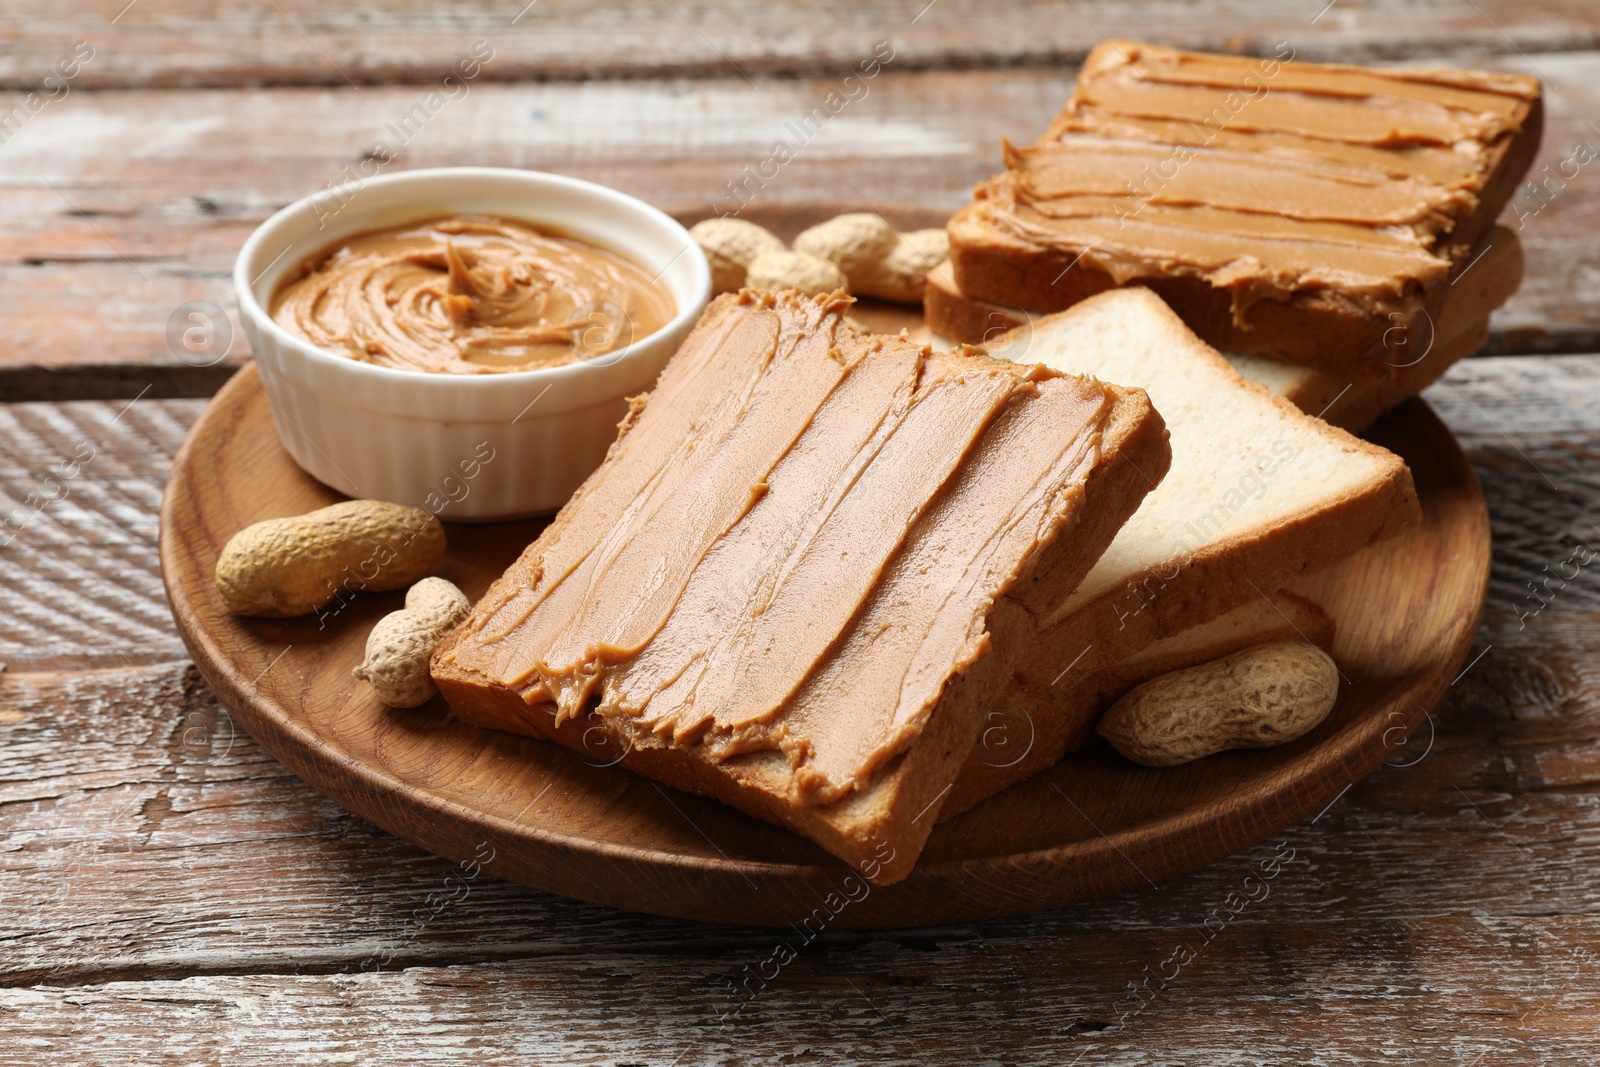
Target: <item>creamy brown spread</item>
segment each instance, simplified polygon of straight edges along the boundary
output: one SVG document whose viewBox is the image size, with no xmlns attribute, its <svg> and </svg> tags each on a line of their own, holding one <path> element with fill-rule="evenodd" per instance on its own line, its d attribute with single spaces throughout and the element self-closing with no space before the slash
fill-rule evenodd
<svg viewBox="0 0 1600 1067">
<path fill-rule="evenodd" d="M 979 187 L 974 209 L 986 220 L 1025 246 L 1064 252 L 1110 275 L 1118 284 L 1158 276 L 1194 275 L 1233 292 L 1235 317 L 1262 296 L 1309 289 L 1341 294 L 1367 312 L 1390 310 L 1448 274 L 1453 264 L 1444 242 L 1456 224 L 1473 213 L 1494 165 L 1493 148 L 1518 132 L 1539 89 L 1531 78 L 1457 70 L 1381 70 L 1199 54 L 1115 40 L 1092 52 L 1069 103 L 1043 138 L 1027 148 L 1006 147 L 1007 173 Z"/>
<path fill-rule="evenodd" d="M 849 299 L 748 292 L 718 299 L 630 420 L 605 464 L 485 597 L 439 663 L 518 693 L 530 705 L 553 705 L 557 722 L 596 710 L 655 743 L 699 747 L 712 761 L 770 749 L 786 755 L 796 802 L 827 804 L 862 786 L 920 732 L 948 684 L 990 651 L 986 621 L 997 600 L 1026 577 L 1080 500 L 1113 399 L 1101 384 L 973 354 L 934 353 L 906 341 L 857 333 L 841 320 Z"/>
<path fill-rule="evenodd" d="M 324 350 L 392 368 L 470 374 L 517 371 L 559 365 L 603 355 L 662 328 L 676 314 L 672 297 L 641 268 L 609 252 L 580 241 L 544 233 L 527 224 L 503 218 L 452 216 L 366 233 L 317 256 L 275 296 L 270 313 L 280 325 Z"/>
</svg>

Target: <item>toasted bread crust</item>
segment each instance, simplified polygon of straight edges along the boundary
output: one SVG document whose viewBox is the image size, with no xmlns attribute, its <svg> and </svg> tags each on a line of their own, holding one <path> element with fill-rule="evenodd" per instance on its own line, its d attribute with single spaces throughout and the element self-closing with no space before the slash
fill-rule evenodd
<svg viewBox="0 0 1600 1067">
<path fill-rule="evenodd" d="M 1525 264 L 1520 243 L 1512 229 L 1495 225 L 1486 239 L 1458 267 L 1422 358 L 1396 362 L 1399 376 L 1393 380 L 1353 379 L 1307 368 L 1284 395 L 1302 410 L 1355 434 L 1363 431 L 1382 414 L 1437 382 L 1455 363 L 1477 351 L 1489 338 L 1489 313 L 1507 301 L 1520 285 Z M 1006 337 L 1009 330 L 1026 330 L 1042 314 L 969 296 L 958 287 L 948 262 L 930 273 L 923 300 L 929 331 L 937 337 L 968 344 L 982 344 L 997 355 L 1006 355 L 1018 336 Z"/>
<path fill-rule="evenodd" d="M 1202 278 L 1170 272 L 1157 261 L 1145 272 L 1126 281 L 1152 288 L 1205 340 L 1220 349 L 1266 355 L 1347 378 L 1404 381 L 1406 369 L 1389 350 L 1395 342 L 1425 329 L 1425 320 L 1437 321 L 1451 286 L 1437 282 L 1425 290 L 1406 313 L 1367 312 L 1335 293 L 1281 290 L 1251 304 L 1237 320 L 1232 293 Z M 1085 259 L 1081 248 L 1041 248 L 1003 231 L 983 218 L 983 206 L 975 200 L 949 220 L 950 262 L 957 287 L 970 298 L 1042 313 L 1058 312 L 1117 285 L 1110 274 Z M 1435 250 L 1459 269 L 1492 226 L 1539 150 L 1543 127 L 1543 96 L 1533 97 L 1516 132 L 1487 146 L 1487 176 L 1472 213 L 1460 221 Z"/>
</svg>

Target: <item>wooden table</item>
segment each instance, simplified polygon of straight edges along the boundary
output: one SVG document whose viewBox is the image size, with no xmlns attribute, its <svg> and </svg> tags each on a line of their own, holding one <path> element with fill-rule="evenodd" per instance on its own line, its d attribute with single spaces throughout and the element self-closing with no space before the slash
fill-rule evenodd
<svg viewBox="0 0 1600 1067">
<path fill-rule="evenodd" d="M 272 0 L 263 4 L 96 0 L 82 10 L 0 1 L 0 82 L 0 188 L 0 500 L 11 525 L 0 532 L 0 685 L 0 1063 L 836 1063 L 1593 1063 L 1600 1037 L 1600 630 L 1600 162 L 1573 163 L 1600 146 L 1600 11 L 1581 0 L 1118 2 L 749 3 L 678 0 L 599 7 L 553 0 L 441 4 Z M 198 353 L 181 344 L 194 300 L 231 308 L 228 266 L 248 231 L 284 203 L 370 166 L 380 141 L 397 151 L 389 169 L 469 163 L 542 168 L 599 180 L 670 207 L 719 199 L 882 41 L 894 55 L 755 195 L 955 206 L 998 164 L 998 137 L 1033 137 L 1068 94 L 1077 60 L 1105 35 L 1265 53 L 1287 40 L 1304 59 L 1439 60 L 1540 74 L 1550 95 L 1544 153 L 1506 217 L 1526 244 L 1528 280 L 1496 320 L 1493 343 L 1426 394 L 1466 447 L 1487 492 L 1497 546 L 1486 617 L 1474 657 L 1420 736 L 1313 819 L 1193 875 L 1059 912 L 952 928 L 823 933 L 739 1014 L 737 987 L 767 956 L 782 933 L 668 921 L 568 901 L 461 871 L 346 814 L 283 770 L 233 724 L 193 671 L 171 624 L 156 561 L 156 514 L 171 455 L 212 391 L 248 357 L 230 309 Z M 435 108 L 444 74 L 488 48 L 493 54 Z M 1265 888 L 1245 878 L 1274 856 L 1283 862 Z"/>
</svg>

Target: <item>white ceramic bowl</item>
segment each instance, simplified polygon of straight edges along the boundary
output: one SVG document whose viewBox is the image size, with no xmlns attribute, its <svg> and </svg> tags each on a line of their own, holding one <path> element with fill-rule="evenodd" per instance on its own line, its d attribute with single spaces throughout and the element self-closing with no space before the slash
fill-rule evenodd
<svg viewBox="0 0 1600 1067">
<path fill-rule="evenodd" d="M 405 172 L 348 183 L 297 201 L 268 219 L 248 238 L 235 263 L 234 282 L 240 314 L 285 450 L 313 477 L 344 494 L 419 506 L 451 519 L 507 518 L 556 511 L 603 459 L 630 395 L 648 391 L 710 298 L 710 272 L 703 254 L 681 225 L 644 202 L 596 184 L 539 172 L 486 168 L 448 168 Z M 676 303 L 677 315 L 661 330 L 589 362 L 504 374 L 466 375 L 389 369 L 323 351 L 274 323 L 266 311 L 280 282 L 311 256 L 359 233 L 453 213 L 500 215 L 546 228 L 620 254 L 660 279 Z"/>
</svg>

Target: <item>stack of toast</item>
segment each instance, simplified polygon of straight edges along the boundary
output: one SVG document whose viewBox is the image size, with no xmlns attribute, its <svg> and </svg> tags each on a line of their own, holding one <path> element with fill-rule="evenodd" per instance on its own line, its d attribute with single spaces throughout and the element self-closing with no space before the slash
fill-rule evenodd
<svg viewBox="0 0 1600 1067">
<path fill-rule="evenodd" d="M 1274 639 L 1332 644 L 1334 620 L 1285 586 L 1417 524 L 1421 511 L 1404 461 L 1353 434 L 1483 342 L 1489 312 L 1515 289 L 1522 265 L 1514 235 L 1490 225 L 1538 142 L 1539 87 L 1528 79 L 1447 71 L 1378 71 L 1202 56 L 1114 41 L 1095 51 L 1065 112 L 950 222 L 951 260 L 930 276 L 925 301 L 932 332 L 961 344 L 947 350 L 856 329 L 846 297 L 749 290 L 716 298 L 648 396 L 636 399 L 606 460 L 433 656 L 433 678 L 457 715 L 476 724 L 543 737 L 794 829 L 884 885 L 908 875 L 934 826 L 1088 742 L 1106 702 L 1147 679 Z M 989 751 L 991 736 L 1029 739 L 1022 755 Z"/>
<path fill-rule="evenodd" d="M 1089 54 L 1073 95 L 1042 138 L 1025 148 L 1005 146 L 1007 170 L 977 188 L 973 200 L 949 222 L 950 258 L 929 280 L 925 301 L 930 332 L 948 341 L 981 344 L 1110 288 L 1141 284 L 1162 297 L 1198 336 L 1229 356 L 1242 373 L 1338 425 L 1358 431 L 1383 411 L 1428 386 L 1487 339 L 1489 313 L 1512 295 L 1521 279 L 1521 250 L 1512 231 L 1493 225 L 1538 149 L 1543 118 L 1539 84 L 1529 77 L 1458 70 L 1365 68 L 1207 55 L 1110 40 Z"/>
<path fill-rule="evenodd" d="M 1287 580 L 1338 560 L 1409 521 L 1413 510 L 1391 486 L 1388 525 L 1374 528 L 1364 500 L 1392 470 L 1362 480 L 1349 460 L 1318 458 L 1314 478 L 1282 473 L 1273 454 L 1251 463 L 1268 431 L 1252 427 L 1235 411 L 1245 393 L 1273 395 L 1322 421 L 1358 434 L 1384 412 L 1424 389 L 1487 340 L 1489 316 L 1521 283 L 1522 253 L 1513 231 L 1492 224 L 1537 150 L 1543 112 L 1534 78 L 1447 70 L 1381 70 L 1207 55 L 1110 40 L 1090 53 L 1073 95 L 1044 136 L 1024 150 L 1006 146 L 1007 171 L 984 184 L 950 223 L 951 257 L 929 276 L 924 309 L 934 342 L 984 344 L 991 353 L 1145 388 L 1172 432 L 1173 467 L 1060 615 L 1062 630 L 1078 625 L 1086 657 L 1048 698 L 1015 703 L 996 737 L 1028 737 L 1032 748 L 1016 763 L 975 754 L 940 811 L 947 819 L 1088 741 L 1097 712 L 1140 681 L 1284 636 L 1284 629 L 1327 648 L 1333 627 L 1319 607 L 1279 589 Z M 1164 566 L 1142 571 L 1125 563 L 1119 547 L 1140 537 L 1173 553 Z M 1122 594 L 1090 610 L 1090 596 L 1102 588 Z"/>
<path fill-rule="evenodd" d="M 1052 762 L 1087 737 L 1107 681 L 1261 637 L 1261 591 L 1407 528 L 1419 518 L 1408 469 L 1399 458 L 1312 417 L 1240 375 L 1147 290 L 1108 292 L 1060 316 L 1039 337 L 1038 361 L 1022 363 L 857 332 L 844 318 L 849 299 L 751 291 L 717 298 L 649 396 L 638 401 L 608 459 L 434 655 L 433 677 L 458 716 L 480 725 L 538 735 L 793 828 L 885 883 L 908 873 L 934 823 Z M 984 759 L 979 735 L 999 719 L 1024 718 L 1033 742 L 1026 759 L 1004 763 Z M 1326 627 L 1314 607 L 1275 596 L 1265 626 L 1301 616 L 1311 632 Z M 1201 636 L 1189 632 L 1227 612 L 1232 616 Z"/>
</svg>

